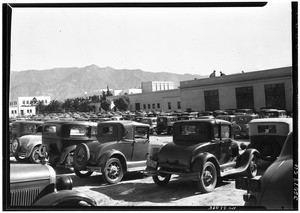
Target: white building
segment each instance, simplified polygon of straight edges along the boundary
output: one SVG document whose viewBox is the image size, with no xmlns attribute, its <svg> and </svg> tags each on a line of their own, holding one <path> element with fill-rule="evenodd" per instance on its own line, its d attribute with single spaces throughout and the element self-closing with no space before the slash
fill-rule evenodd
<svg viewBox="0 0 300 213">
<path fill-rule="evenodd" d="M 17 100 L 11 100 L 9 104 L 9 116 L 10 118 L 14 118 L 19 115 L 26 116 L 31 115 L 35 115 L 36 113 L 36 107 L 33 102 L 34 98 L 35 98 L 38 103 L 40 101 L 45 104 L 43 105 L 47 105 L 49 104 L 51 100 L 50 96 L 33 96 L 29 97 L 18 97 Z"/>
<path fill-rule="evenodd" d="M 158 81 L 150 81 L 146 82 L 143 82 L 141 83 L 142 87 L 142 93 L 151 92 L 161 91 L 168 90 L 173 90 L 174 88 L 174 82 Z"/>
</svg>

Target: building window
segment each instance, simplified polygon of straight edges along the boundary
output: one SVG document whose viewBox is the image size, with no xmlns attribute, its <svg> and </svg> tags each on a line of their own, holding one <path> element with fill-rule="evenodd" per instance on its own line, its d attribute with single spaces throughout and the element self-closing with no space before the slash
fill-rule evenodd
<svg viewBox="0 0 300 213">
<path fill-rule="evenodd" d="M 157 108 L 160 108 L 160 103 L 157 103 Z"/>
<path fill-rule="evenodd" d="M 15 110 L 15 115 L 17 112 L 17 110 Z"/>
<path fill-rule="evenodd" d="M 150 109 L 150 104 L 148 104 L 148 109 Z"/>
<path fill-rule="evenodd" d="M 277 84 L 271 84 L 265 85 L 265 96 L 266 106 L 267 108 L 286 109 L 286 104 L 285 91 L 285 87 L 284 83 L 279 83 Z"/>
<path fill-rule="evenodd" d="M 17 105 L 17 101 L 16 102 L 15 100 L 14 105 Z"/>
<path fill-rule="evenodd" d="M 246 109 L 251 108 L 249 109 L 254 109 L 254 104 L 253 91 L 253 87 L 251 86 L 247 87 L 242 87 L 236 88 L 236 98 L 237 108 L 240 109 Z"/>
<path fill-rule="evenodd" d="M 180 109 L 181 109 L 181 102 L 177 102 L 177 108 Z"/>
<path fill-rule="evenodd" d="M 146 109 L 146 104 L 143 104 L 143 108 Z"/>
<path fill-rule="evenodd" d="M 168 108 L 170 111 L 171 107 L 171 102 L 168 102 Z"/>
<path fill-rule="evenodd" d="M 204 91 L 205 108 L 206 111 L 211 111 L 220 109 L 219 108 L 219 97 L 218 90 L 211 90 L 209 91 Z"/>
<path fill-rule="evenodd" d="M 14 114 L 14 110 L 12 110 L 11 113 Z"/>
<path fill-rule="evenodd" d="M 152 104 L 152 108 L 155 109 L 155 104 Z"/>
<path fill-rule="evenodd" d="M 26 104 L 29 104 L 29 101 L 27 99 Z"/>
<path fill-rule="evenodd" d="M 25 104 L 25 100 L 23 100 L 23 104 Z"/>
</svg>

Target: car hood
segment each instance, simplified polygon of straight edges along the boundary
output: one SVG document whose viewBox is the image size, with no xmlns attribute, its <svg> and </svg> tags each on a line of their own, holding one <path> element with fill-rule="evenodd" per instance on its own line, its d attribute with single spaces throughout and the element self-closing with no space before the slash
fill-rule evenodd
<svg viewBox="0 0 300 213">
<path fill-rule="evenodd" d="M 279 160 L 275 161 L 264 173 L 261 178 L 261 192 L 257 194 L 257 200 L 259 206 L 263 206 L 269 209 L 293 209 L 293 160 L 289 158 Z"/>
<path fill-rule="evenodd" d="M 29 142 L 31 143 L 40 142 L 41 144 L 42 140 L 42 135 L 40 134 L 36 134 L 32 135 L 29 135 L 23 136 L 19 138 L 20 145 L 25 147 L 28 146 Z"/>
<path fill-rule="evenodd" d="M 56 174 L 54 170 L 51 166 L 39 164 L 11 164 L 10 167 L 10 184 L 15 183 L 32 181 L 37 180 L 49 180 L 51 184 L 52 183 L 55 183 L 56 179 Z"/>
<path fill-rule="evenodd" d="M 190 166 L 191 160 L 192 157 L 194 152 L 199 149 L 207 143 L 200 143 L 193 145 L 187 146 L 177 145 L 173 143 L 169 143 L 162 147 L 160 151 L 158 156 L 159 160 L 159 163 L 166 163 L 172 165 L 177 165 L 181 166 L 188 167 Z"/>
</svg>

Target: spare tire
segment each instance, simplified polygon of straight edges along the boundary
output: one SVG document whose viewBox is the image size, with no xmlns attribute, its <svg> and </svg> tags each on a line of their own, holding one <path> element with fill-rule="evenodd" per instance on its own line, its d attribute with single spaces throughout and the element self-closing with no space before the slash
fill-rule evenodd
<svg viewBox="0 0 300 213">
<path fill-rule="evenodd" d="M 73 162 L 74 168 L 80 171 L 81 170 L 85 170 L 89 159 L 90 157 L 90 153 L 89 149 L 87 145 L 83 143 L 82 143 L 78 145 L 77 146 L 74 152 L 73 157 Z"/>
</svg>

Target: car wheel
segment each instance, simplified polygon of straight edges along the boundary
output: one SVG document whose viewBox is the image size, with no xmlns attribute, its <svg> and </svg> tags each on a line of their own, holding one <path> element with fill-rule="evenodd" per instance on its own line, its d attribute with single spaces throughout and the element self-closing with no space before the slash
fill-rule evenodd
<svg viewBox="0 0 300 213">
<path fill-rule="evenodd" d="M 75 173 L 78 177 L 83 178 L 87 178 L 91 176 L 93 172 L 91 171 L 82 171 L 75 169 L 74 170 Z"/>
<path fill-rule="evenodd" d="M 77 145 L 77 146 L 74 152 L 73 157 L 73 162 L 74 168 L 80 171 L 81 170 L 85 170 L 89 159 L 90 158 L 90 154 L 88 146 L 85 144 L 84 143 Z"/>
<path fill-rule="evenodd" d="M 11 146 L 11 152 L 14 156 L 17 151 L 19 147 L 19 142 L 18 138 L 14 138 L 12 141 Z"/>
<path fill-rule="evenodd" d="M 169 182 L 171 178 L 171 174 L 163 174 L 165 175 L 152 176 L 153 181 L 159 186 L 164 186 Z"/>
<path fill-rule="evenodd" d="M 34 147 L 32 151 L 30 156 L 29 157 L 30 162 L 33 163 L 40 163 L 40 159 L 39 155 L 38 151 L 39 153 L 39 146 L 35 146 L 37 147 Z"/>
<path fill-rule="evenodd" d="M 199 179 L 197 182 L 200 192 L 205 193 L 211 192 L 215 187 L 217 182 L 217 174 L 215 165 L 211 162 L 209 161 L 205 163 L 203 167 L 203 171 L 199 173 Z"/>
<path fill-rule="evenodd" d="M 114 184 L 120 182 L 122 179 L 124 175 L 124 173 L 122 165 L 119 159 L 115 158 L 110 158 L 106 163 L 104 170 L 102 173 L 102 174 L 104 181 L 110 184 Z"/>
<path fill-rule="evenodd" d="M 278 157 L 280 152 L 280 148 L 278 144 L 265 143 L 261 145 L 259 149 L 260 151 L 260 155 L 263 160 L 269 161 L 273 161 Z"/>
<path fill-rule="evenodd" d="M 251 178 L 255 177 L 256 176 L 258 171 L 257 166 L 257 161 L 256 157 L 253 157 L 246 171 L 247 172 L 247 176 Z"/>
</svg>

